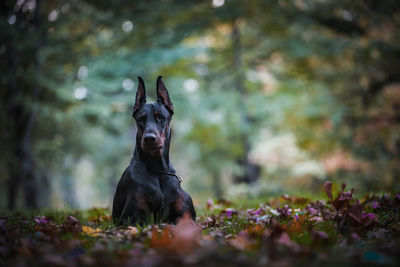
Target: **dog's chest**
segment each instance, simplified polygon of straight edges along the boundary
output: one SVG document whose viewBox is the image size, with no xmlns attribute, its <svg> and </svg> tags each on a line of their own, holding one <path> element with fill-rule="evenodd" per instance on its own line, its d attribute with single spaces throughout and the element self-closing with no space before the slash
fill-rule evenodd
<svg viewBox="0 0 400 267">
<path fill-rule="evenodd" d="M 176 178 L 172 176 L 166 175 L 164 175 L 160 177 L 160 185 L 163 196 L 164 203 L 168 205 L 178 200 L 180 196 L 179 191 L 180 193 L 180 185 Z"/>
<path fill-rule="evenodd" d="M 148 207 L 155 210 L 162 209 L 169 206 L 177 201 L 180 197 L 179 190 L 180 186 L 175 177 L 173 177 L 166 175 L 148 175 L 145 183 L 140 183 L 139 187 L 142 194 L 140 194 L 140 198 L 144 198 L 146 203 Z"/>
</svg>

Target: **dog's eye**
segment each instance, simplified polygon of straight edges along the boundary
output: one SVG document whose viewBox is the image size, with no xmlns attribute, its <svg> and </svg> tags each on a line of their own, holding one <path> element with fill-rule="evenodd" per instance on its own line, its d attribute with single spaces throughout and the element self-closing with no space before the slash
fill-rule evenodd
<svg viewBox="0 0 400 267">
<path fill-rule="evenodd" d="M 160 114 L 156 115 L 157 122 L 158 121 L 162 121 L 164 118 L 164 116 Z"/>
<path fill-rule="evenodd" d="M 137 122 L 140 124 L 143 124 L 145 120 L 145 117 L 142 116 L 142 117 L 137 118 Z"/>
</svg>

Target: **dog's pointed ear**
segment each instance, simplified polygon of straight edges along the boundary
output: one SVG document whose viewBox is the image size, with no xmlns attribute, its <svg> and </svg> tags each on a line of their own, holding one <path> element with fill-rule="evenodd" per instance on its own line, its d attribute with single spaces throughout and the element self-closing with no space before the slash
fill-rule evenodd
<svg viewBox="0 0 400 267">
<path fill-rule="evenodd" d="M 135 104 L 134 105 L 133 112 L 132 116 L 134 117 L 137 112 L 146 102 L 146 94 L 145 87 L 143 79 L 139 76 L 138 79 L 138 86 L 136 94 Z"/>
<path fill-rule="evenodd" d="M 173 108 L 174 110 L 173 104 L 170 99 L 169 96 L 168 92 L 162 80 L 162 76 L 158 76 L 157 81 L 157 102 L 164 105 L 171 114 L 174 114 Z"/>
</svg>

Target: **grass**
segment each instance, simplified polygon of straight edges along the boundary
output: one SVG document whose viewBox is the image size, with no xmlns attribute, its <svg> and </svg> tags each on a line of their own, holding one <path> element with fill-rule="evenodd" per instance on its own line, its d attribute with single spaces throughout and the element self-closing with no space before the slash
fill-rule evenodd
<svg viewBox="0 0 400 267">
<path fill-rule="evenodd" d="M 360 203 L 354 195 L 343 191 L 334 191 L 332 199 L 328 201 L 326 196 L 319 198 L 323 202 L 301 196 L 284 196 L 266 201 L 262 199 L 253 199 L 247 202 L 239 201 L 218 201 L 205 203 L 203 208 L 197 209 L 198 216 L 196 224 L 186 217 L 179 221 L 177 225 L 159 224 L 141 227 L 135 226 L 117 226 L 112 223 L 109 209 L 95 208 L 87 210 L 44 210 L 16 212 L 3 212 L 0 217 L 0 264 L 5 266 L 24 265 L 42 266 L 53 265 L 59 266 L 82 265 L 130 265 L 135 264 L 155 266 L 182 265 L 220 265 L 227 266 L 248 265 L 255 266 L 268 264 L 275 265 L 304 266 L 315 265 L 382 265 L 396 266 L 400 258 L 400 195 L 368 196 Z"/>
</svg>

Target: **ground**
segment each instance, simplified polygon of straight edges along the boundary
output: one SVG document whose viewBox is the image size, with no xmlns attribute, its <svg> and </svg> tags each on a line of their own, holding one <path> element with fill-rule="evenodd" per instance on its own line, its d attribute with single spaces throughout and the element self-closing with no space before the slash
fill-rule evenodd
<svg viewBox="0 0 400 267">
<path fill-rule="evenodd" d="M 177 225 L 160 224 L 141 227 L 137 226 L 116 226 L 112 223 L 109 209 L 95 208 L 85 211 L 44 211 L 16 213 L 3 213 L 0 218 L 0 265 L 5 266 L 94 266 L 134 265 L 147 266 L 170 266 L 174 265 L 211 266 L 258 266 L 263 265 L 280 266 L 341 265 L 345 266 L 362 265 L 372 265 L 397 266 L 400 261 L 400 194 L 384 194 L 368 196 L 359 199 L 355 197 L 354 190 L 346 190 L 345 185 L 337 190 L 332 190 L 332 184 L 328 181 L 324 186 L 326 198 L 317 201 L 295 196 L 285 195 L 279 198 L 254 201 L 244 204 L 221 200 L 214 202 L 210 199 L 204 208 L 198 211 L 196 224 L 187 217 L 182 218 Z"/>
</svg>

